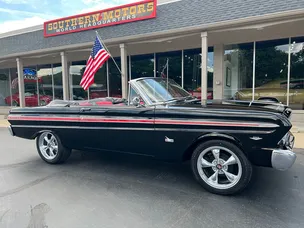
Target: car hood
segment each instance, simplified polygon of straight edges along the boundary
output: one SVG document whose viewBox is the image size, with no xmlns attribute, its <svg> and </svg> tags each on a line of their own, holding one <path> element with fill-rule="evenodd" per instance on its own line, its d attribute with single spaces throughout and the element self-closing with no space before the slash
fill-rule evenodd
<svg viewBox="0 0 304 228">
<path fill-rule="evenodd" d="M 222 101 L 224 100 L 216 101 L 208 101 L 206 106 L 202 105 L 199 101 L 191 102 L 192 103 L 180 102 L 172 103 L 167 106 L 169 108 L 192 109 L 196 109 L 197 112 L 205 110 L 217 112 L 225 111 L 234 112 L 238 112 L 256 114 L 261 114 L 261 112 L 267 113 L 266 112 L 274 114 L 279 114 L 289 118 L 291 114 L 291 109 L 287 106 L 283 104 L 279 103 L 262 101 L 253 101 L 255 102 L 247 101 L 238 101 L 234 100 Z"/>
</svg>

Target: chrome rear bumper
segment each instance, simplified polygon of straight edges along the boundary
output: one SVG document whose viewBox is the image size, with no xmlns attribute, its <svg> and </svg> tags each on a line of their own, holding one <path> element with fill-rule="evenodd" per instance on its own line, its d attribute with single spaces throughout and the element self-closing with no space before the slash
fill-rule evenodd
<svg viewBox="0 0 304 228">
<path fill-rule="evenodd" d="M 290 150 L 276 149 L 272 151 L 272 155 L 271 160 L 272 167 L 278 170 L 284 171 L 290 168 L 294 163 L 296 159 L 296 154 L 292 151 Z"/>
<path fill-rule="evenodd" d="M 10 127 L 12 126 L 8 126 L 8 129 L 9 131 L 12 136 L 16 136 L 15 135 L 12 128 Z"/>
</svg>

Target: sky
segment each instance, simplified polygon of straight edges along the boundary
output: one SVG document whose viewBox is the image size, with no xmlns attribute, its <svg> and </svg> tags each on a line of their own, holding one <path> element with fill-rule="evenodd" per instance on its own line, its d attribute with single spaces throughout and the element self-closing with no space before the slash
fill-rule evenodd
<svg viewBox="0 0 304 228">
<path fill-rule="evenodd" d="M 43 24 L 43 22 L 49 20 L 89 12 L 100 10 L 132 2 L 138 2 L 138 0 L 0 0 L 0 33 L 3 33 L 32 26 Z"/>
</svg>

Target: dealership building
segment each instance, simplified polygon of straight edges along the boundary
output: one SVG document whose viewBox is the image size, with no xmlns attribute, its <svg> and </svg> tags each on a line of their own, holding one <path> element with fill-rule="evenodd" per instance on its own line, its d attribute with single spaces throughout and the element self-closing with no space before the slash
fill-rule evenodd
<svg viewBox="0 0 304 228">
<path fill-rule="evenodd" d="M 13 106 L 33 106 L 44 105 L 55 99 L 72 99 L 77 100 L 111 96 L 119 96 L 126 97 L 128 88 L 127 84 L 128 80 L 143 77 L 160 77 L 164 74 L 175 81 L 188 91 L 203 99 L 238 99 L 242 100 L 263 99 L 274 99 L 290 106 L 294 110 L 293 119 L 298 122 L 304 122 L 304 0 L 213 0 L 145 0 L 136 3 L 79 15 L 49 21 L 42 25 L 0 34 L 0 105 L 3 110 L 8 110 Z M 85 92 L 79 84 L 96 36 L 96 30 L 112 56 L 98 71 L 95 76 L 95 83 Z"/>
</svg>

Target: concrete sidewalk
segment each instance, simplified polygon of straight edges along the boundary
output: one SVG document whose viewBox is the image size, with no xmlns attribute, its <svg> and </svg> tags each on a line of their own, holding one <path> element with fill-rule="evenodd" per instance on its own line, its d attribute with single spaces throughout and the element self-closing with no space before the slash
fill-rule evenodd
<svg viewBox="0 0 304 228">
<path fill-rule="evenodd" d="M 294 133 L 295 139 L 295 148 L 304 148 L 304 128 L 300 127 L 302 128 L 297 127 L 293 127 L 292 130 L 293 135 Z M 0 121 L 0 127 L 5 127 L 9 126 L 9 124 L 7 120 L 5 119 L 1 120 Z"/>
</svg>

